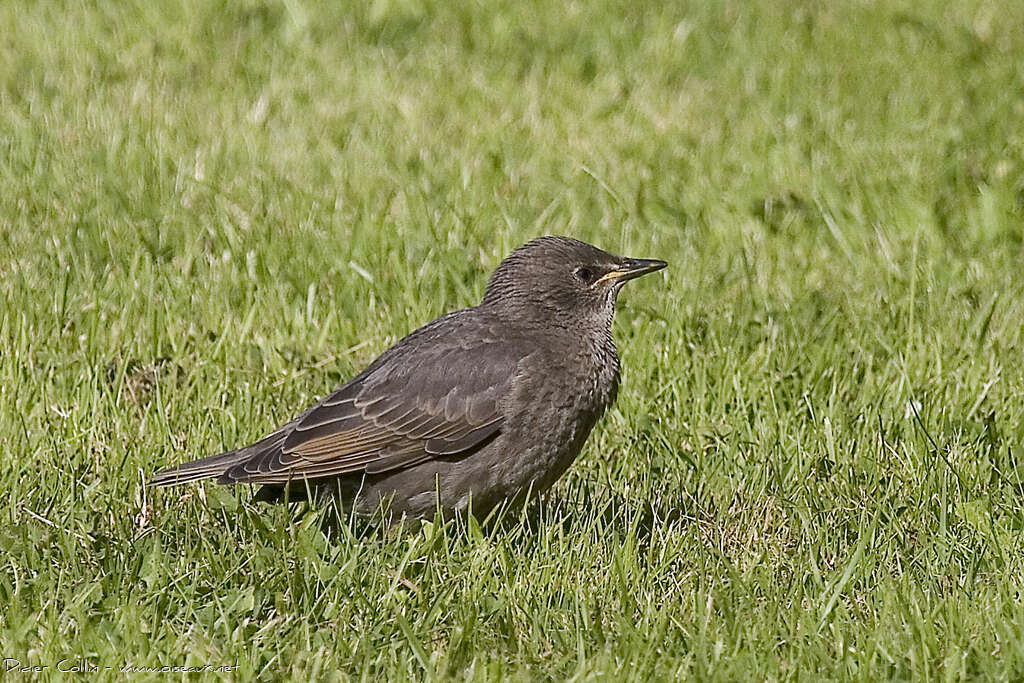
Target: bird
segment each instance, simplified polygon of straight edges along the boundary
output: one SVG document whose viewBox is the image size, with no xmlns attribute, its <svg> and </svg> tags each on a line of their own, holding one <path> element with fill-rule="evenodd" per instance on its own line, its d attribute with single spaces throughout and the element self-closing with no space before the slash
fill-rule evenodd
<svg viewBox="0 0 1024 683">
<path fill-rule="evenodd" d="M 665 260 L 621 257 L 567 236 L 541 236 L 513 250 L 493 272 L 479 305 L 447 313 L 402 338 L 359 373 L 286 424 L 249 446 L 185 463 L 157 473 L 148 484 L 163 487 L 213 478 L 217 484 L 259 483 L 256 501 L 284 502 L 331 496 L 359 515 L 384 514 L 413 521 L 468 512 L 482 519 L 502 504 L 521 506 L 530 496 L 541 496 L 562 476 L 577 457 L 593 427 L 618 396 L 621 363 L 611 331 L 617 298 L 625 282 L 667 267 Z"/>
</svg>

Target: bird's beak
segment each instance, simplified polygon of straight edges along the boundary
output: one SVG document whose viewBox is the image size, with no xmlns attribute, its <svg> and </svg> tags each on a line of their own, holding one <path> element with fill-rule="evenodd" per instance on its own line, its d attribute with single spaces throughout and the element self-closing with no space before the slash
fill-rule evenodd
<svg viewBox="0 0 1024 683">
<path fill-rule="evenodd" d="M 664 261 L 653 259 L 647 259 L 625 258 L 615 268 L 600 278 L 597 282 L 611 281 L 617 284 L 623 283 L 646 274 L 665 268 L 668 264 Z"/>
</svg>

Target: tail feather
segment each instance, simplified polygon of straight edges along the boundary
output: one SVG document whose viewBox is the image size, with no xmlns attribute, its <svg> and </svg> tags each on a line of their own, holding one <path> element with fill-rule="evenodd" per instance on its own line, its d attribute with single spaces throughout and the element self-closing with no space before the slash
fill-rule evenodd
<svg viewBox="0 0 1024 683">
<path fill-rule="evenodd" d="M 184 463 L 178 466 L 164 470 L 158 473 L 149 481 L 147 485 L 162 487 L 182 484 L 213 477 L 218 477 L 234 466 L 270 449 L 280 446 L 290 429 L 294 425 L 294 421 L 257 442 L 246 447 Z"/>
<path fill-rule="evenodd" d="M 182 484 L 218 476 L 245 457 L 240 451 L 232 451 L 185 463 L 159 472 L 149 481 L 147 485 L 161 487 Z"/>
</svg>

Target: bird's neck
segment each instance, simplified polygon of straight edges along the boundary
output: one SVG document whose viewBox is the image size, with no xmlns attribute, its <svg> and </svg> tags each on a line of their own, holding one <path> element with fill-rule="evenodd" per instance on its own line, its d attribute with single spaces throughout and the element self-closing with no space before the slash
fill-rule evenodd
<svg viewBox="0 0 1024 683">
<path fill-rule="evenodd" d="M 522 331 L 522 338 L 535 340 L 544 345 L 546 350 L 564 354 L 568 358 L 587 359 L 585 365 L 611 372 L 617 378 L 619 370 L 619 361 L 616 347 L 612 334 L 612 322 L 614 315 L 614 300 L 610 300 L 607 306 L 599 309 L 564 311 L 553 311 L 540 306 L 504 306 L 495 311 L 507 323 Z"/>
</svg>

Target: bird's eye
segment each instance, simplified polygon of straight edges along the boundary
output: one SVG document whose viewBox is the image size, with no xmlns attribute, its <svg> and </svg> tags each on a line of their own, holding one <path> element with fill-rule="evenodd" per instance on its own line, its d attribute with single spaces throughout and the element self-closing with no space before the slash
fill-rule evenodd
<svg viewBox="0 0 1024 683">
<path fill-rule="evenodd" d="M 589 285 L 593 283 L 596 279 L 596 275 L 593 269 L 584 266 L 574 269 L 574 276 L 579 280 Z"/>
</svg>

